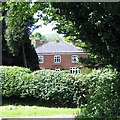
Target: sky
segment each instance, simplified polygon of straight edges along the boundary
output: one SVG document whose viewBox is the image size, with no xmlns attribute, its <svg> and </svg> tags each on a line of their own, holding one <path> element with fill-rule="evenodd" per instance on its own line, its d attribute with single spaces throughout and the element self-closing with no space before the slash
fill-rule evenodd
<svg viewBox="0 0 120 120">
<path fill-rule="evenodd" d="M 36 24 L 38 25 L 42 25 L 40 27 L 34 30 L 32 34 L 36 33 L 37 32 L 44 36 L 49 40 L 55 40 L 60 39 L 58 40 L 62 39 L 60 40 L 64 39 L 62 34 L 59 34 L 55 31 L 57 30 L 52 30 L 54 26 L 55 28 L 55 24 L 54 23 L 50 23 L 46 25 L 44 25 L 42 20 L 38 20 L 40 21 Z"/>
<path fill-rule="evenodd" d="M 34 30 L 32 34 L 37 33 L 35 32 L 39 32 L 41 34 L 46 36 L 47 35 L 53 34 L 54 36 L 54 34 L 59 36 L 62 37 L 64 36 L 62 34 L 58 34 L 56 30 L 53 30 L 53 29 L 55 26 L 55 22 L 50 23 L 46 25 L 45 26 L 43 20 L 39 20 L 35 25 L 40 25 L 40 27 Z M 37 12 L 34 16 L 34 18 L 37 18 Z"/>
<path fill-rule="evenodd" d="M 53 27 L 55 27 L 55 24 L 52 24 L 50 23 L 46 25 L 44 25 L 42 20 L 39 20 L 37 24 L 34 25 L 42 25 L 40 27 L 33 31 L 33 34 L 37 32 L 39 32 L 43 35 L 54 33 L 58 33 L 54 30 L 53 29 L 52 31 Z"/>
</svg>

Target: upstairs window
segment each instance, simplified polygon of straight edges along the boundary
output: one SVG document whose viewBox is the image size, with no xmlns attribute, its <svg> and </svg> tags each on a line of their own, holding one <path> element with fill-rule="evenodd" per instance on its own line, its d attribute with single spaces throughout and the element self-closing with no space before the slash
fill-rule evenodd
<svg viewBox="0 0 120 120">
<path fill-rule="evenodd" d="M 39 63 L 44 63 L 44 56 L 38 56 L 39 60 Z"/>
<path fill-rule="evenodd" d="M 55 55 L 54 58 L 54 63 L 61 63 L 61 56 L 59 55 Z"/>
<path fill-rule="evenodd" d="M 78 61 L 78 55 L 72 55 L 71 59 L 72 63 L 78 63 L 79 59 Z"/>
</svg>

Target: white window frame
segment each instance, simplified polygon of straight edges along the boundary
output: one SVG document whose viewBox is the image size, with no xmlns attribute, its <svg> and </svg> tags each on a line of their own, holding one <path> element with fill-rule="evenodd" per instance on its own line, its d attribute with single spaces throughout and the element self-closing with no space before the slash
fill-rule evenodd
<svg viewBox="0 0 120 120">
<path fill-rule="evenodd" d="M 78 55 L 72 55 L 71 58 L 71 62 L 74 63 L 78 63 L 80 61 L 78 60 L 74 61 L 75 57 L 78 59 Z"/>
<path fill-rule="evenodd" d="M 45 56 L 41 55 L 39 57 L 38 55 L 39 62 L 40 64 L 44 63 L 44 57 Z"/>
<path fill-rule="evenodd" d="M 55 68 L 55 71 L 60 71 L 60 68 Z"/>
<path fill-rule="evenodd" d="M 54 58 L 54 63 L 61 63 L 61 56 L 59 55 L 55 55 Z M 59 56 L 59 60 L 58 62 L 58 58 Z"/>
<path fill-rule="evenodd" d="M 70 67 L 70 73 L 72 74 L 76 74 L 81 73 L 81 69 L 77 67 Z"/>
</svg>

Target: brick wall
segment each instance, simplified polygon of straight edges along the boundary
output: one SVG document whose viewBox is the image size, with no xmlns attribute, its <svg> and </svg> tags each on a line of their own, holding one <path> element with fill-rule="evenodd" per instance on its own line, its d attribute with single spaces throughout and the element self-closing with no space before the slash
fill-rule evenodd
<svg viewBox="0 0 120 120">
<path fill-rule="evenodd" d="M 69 69 L 71 67 L 76 67 L 82 65 L 79 63 L 80 64 L 76 63 L 72 63 L 71 58 L 72 55 L 67 55 L 69 54 L 65 55 L 61 55 L 61 63 L 58 64 L 54 63 L 54 55 L 44 55 L 44 63 L 40 64 L 39 63 L 39 67 L 41 67 L 49 69 L 54 69 L 58 67 L 61 69 Z M 85 58 L 89 56 L 86 54 L 79 54 L 78 56 Z M 75 55 L 77 55 L 76 53 Z"/>
</svg>

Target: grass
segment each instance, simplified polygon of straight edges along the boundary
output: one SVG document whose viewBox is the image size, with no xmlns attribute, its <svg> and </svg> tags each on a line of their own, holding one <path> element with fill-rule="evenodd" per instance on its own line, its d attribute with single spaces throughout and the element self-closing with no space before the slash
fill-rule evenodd
<svg viewBox="0 0 120 120">
<path fill-rule="evenodd" d="M 5 106 L 1 106 L 0 109 L 0 117 L 19 117 L 34 116 L 45 116 L 60 115 L 70 115 L 74 114 L 74 115 L 78 113 L 80 109 L 76 108 L 56 108 L 50 107 L 52 108 L 48 107 L 33 106 L 29 106 L 15 105 L 7 105 Z"/>
<path fill-rule="evenodd" d="M 0 107 L 0 118 L 7 117 L 20 117 L 37 116 L 45 116 L 62 115 L 70 115 L 74 114 L 72 115 L 78 114 L 76 113 L 80 112 L 80 109 L 78 108 L 67 108 L 60 106 L 62 105 L 57 105 L 50 102 L 41 101 L 38 99 L 30 98 L 32 97 L 24 98 L 10 97 L 8 98 L 4 97 L 3 96 L 2 101 L 3 106 Z"/>
</svg>

